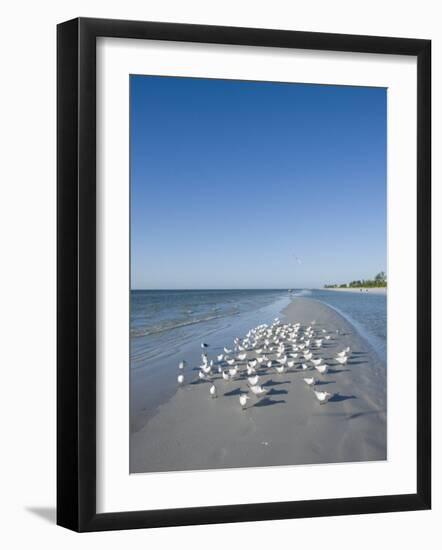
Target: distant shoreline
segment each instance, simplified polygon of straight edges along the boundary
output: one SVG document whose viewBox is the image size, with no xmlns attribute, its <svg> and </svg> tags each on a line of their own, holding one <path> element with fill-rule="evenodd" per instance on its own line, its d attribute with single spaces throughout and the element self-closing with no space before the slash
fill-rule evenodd
<svg viewBox="0 0 442 550">
<path fill-rule="evenodd" d="M 387 287 L 347 287 L 343 288 L 324 288 L 320 290 L 332 291 L 345 292 L 362 293 L 366 293 L 386 295 L 387 293 Z"/>
</svg>

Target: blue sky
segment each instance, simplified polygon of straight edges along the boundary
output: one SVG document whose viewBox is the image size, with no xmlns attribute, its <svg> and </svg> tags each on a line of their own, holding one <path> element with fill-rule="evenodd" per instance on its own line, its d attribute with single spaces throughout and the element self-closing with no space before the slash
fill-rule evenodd
<svg viewBox="0 0 442 550">
<path fill-rule="evenodd" d="M 386 89 L 164 77 L 130 76 L 131 109 L 131 288 L 161 289 L 184 288 L 318 288 L 325 284 L 371 277 L 386 267 Z"/>
</svg>

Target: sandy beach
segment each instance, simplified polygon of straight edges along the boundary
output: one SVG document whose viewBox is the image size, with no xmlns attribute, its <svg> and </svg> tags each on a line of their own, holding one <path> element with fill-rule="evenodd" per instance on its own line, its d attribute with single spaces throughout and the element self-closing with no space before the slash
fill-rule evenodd
<svg viewBox="0 0 442 550">
<path fill-rule="evenodd" d="M 281 321 L 306 325 L 315 320 L 315 329 L 324 329 L 334 336 L 314 354 L 331 366 L 328 374 L 316 376 L 320 381 L 317 390 L 333 392 L 332 400 L 323 405 L 319 404 L 310 388 L 303 382 L 303 378 L 317 373 L 296 368 L 280 375 L 272 372 L 261 377 L 262 383 L 269 391 L 265 397 L 259 400 L 251 398 L 245 411 L 240 409 L 238 394 L 247 391 L 247 381 L 245 375 L 234 381 L 223 381 L 218 373 L 213 379 L 219 395 L 214 399 L 209 396 L 210 383 L 197 380 L 198 371 L 188 367 L 191 382 L 182 387 L 149 418 L 144 418 L 142 412 L 143 396 L 139 394 L 142 388 L 132 387 L 140 410 L 132 412 L 135 416 L 130 441 L 130 473 L 280 465 L 313 464 L 386 459 L 386 367 L 371 347 L 339 313 L 321 302 L 306 298 L 295 298 L 282 313 Z M 353 352 L 346 366 L 337 365 L 333 359 L 335 353 L 349 345 Z M 254 357 L 254 352 L 249 352 L 247 359 Z"/>
</svg>

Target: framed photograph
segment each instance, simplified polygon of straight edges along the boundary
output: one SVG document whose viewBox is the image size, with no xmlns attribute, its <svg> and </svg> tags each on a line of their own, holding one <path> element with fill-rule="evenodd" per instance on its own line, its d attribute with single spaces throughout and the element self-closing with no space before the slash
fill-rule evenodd
<svg viewBox="0 0 442 550">
<path fill-rule="evenodd" d="M 428 509 L 431 505 L 430 178 L 431 95 L 430 90 L 431 44 L 429 40 L 81 18 L 58 25 L 58 524 L 77 532 Z"/>
</svg>

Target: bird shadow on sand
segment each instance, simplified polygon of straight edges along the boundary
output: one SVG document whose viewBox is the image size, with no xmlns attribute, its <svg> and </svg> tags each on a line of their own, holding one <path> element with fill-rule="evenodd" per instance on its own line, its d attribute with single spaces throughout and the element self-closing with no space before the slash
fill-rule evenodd
<svg viewBox="0 0 442 550">
<path fill-rule="evenodd" d="M 351 399 L 356 399 L 356 396 L 354 395 L 343 395 L 339 393 L 335 393 L 329 400 L 329 402 L 340 402 L 345 401 Z"/>
<path fill-rule="evenodd" d="M 278 381 L 268 380 L 268 381 L 262 384 L 262 386 L 270 387 L 282 385 L 291 383 L 292 382 L 288 380 L 286 381 Z"/>
<path fill-rule="evenodd" d="M 223 395 L 228 397 L 231 396 L 238 396 L 242 393 L 241 388 L 239 388 L 239 387 L 224 393 Z"/>
<path fill-rule="evenodd" d="M 366 360 L 363 360 L 359 361 L 349 361 L 348 364 L 352 366 L 357 365 L 367 364 L 367 361 Z"/>
<path fill-rule="evenodd" d="M 325 385 L 332 384 L 335 382 L 333 381 L 324 381 L 320 380 L 315 382 L 315 386 L 321 386 Z"/>
<path fill-rule="evenodd" d="M 272 388 L 272 390 L 271 388 L 267 394 L 268 395 L 281 395 L 288 394 L 288 391 L 284 389 L 279 390 Z"/>
<path fill-rule="evenodd" d="M 350 369 L 340 369 L 330 368 L 327 373 L 328 374 L 338 374 L 348 372 L 350 372 Z"/>
<path fill-rule="evenodd" d="M 267 398 L 262 399 L 253 405 L 253 407 L 264 407 L 278 404 L 282 404 L 286 403 L 286 401 L 281 399 L 282 400 L 277 400 L 266 397 Z"/>
</svg>

